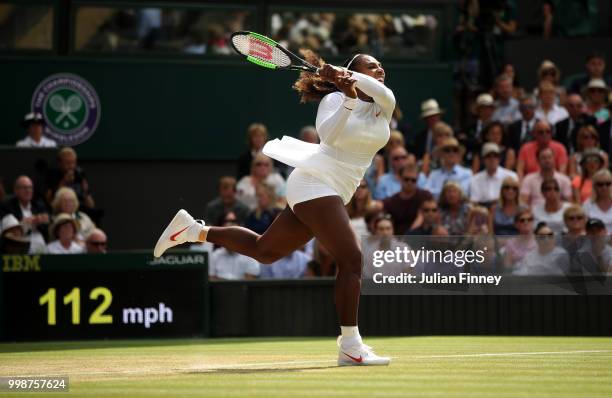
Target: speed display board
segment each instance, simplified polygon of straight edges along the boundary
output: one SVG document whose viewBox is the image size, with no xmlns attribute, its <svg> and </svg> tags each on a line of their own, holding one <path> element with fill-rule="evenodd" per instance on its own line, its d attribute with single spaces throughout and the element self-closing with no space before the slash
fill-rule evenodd
<svg viewBox="0 0 612 398">
<path fill-rule="evenodd" d="M 207 259 L 206 254 L 171 254 L 155 260 L 148 254 L 69 255 L 63 256 L 24 256 L 2 255 L 2 271 L 0 282 L 0 336 L 7 341 L 32 340 L 56 340 L 102 338 L 128 338 L 202 336 L 207 335 L 208 308 Z"/>
</svg>

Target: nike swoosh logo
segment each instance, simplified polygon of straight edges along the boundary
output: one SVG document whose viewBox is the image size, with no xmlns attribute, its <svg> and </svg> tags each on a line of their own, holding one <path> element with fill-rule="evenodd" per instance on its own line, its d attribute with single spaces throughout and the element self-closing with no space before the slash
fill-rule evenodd
<svg viewBox="0 0 612 398">
<path fill-rule="evenodd" d="M 344 354 L 345 355 L 352 359 L 354 361 L 358 363 L 360 363 L 364 360 L 363 359 L 361 355 L 359 358 L 356 358 L 343 352 Z"/>
<path fill-rule="evenodd" d="M 176 241 L 176 237 L 186 230 L 187 229 L 190 227 L 188 226 L 186 227 L 174 234 L 170 236 L 170 240 L 172 241 Z"/>
</svg>

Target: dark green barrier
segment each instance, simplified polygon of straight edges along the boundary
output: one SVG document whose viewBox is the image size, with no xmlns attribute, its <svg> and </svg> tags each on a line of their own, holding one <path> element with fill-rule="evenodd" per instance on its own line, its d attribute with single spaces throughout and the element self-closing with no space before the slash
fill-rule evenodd
<svg viewBox="0 0 612 398">
<path fill-rule="evenodd" d="M 573 295 L 553 296 L 539 295 L 517 296 L 468 296 L 458 295 L 396 296 L 360 296 L 359 325 L 363 334 L 367 336 L 448 335 L 540 335 L 563 336 L 612 336 L 612 295 L 597 295 L 587 296 Z M 243 336 L 329 336 L 340 333 L 334 306 L 333 279 L 322 278 L 313 280 L 239 281 L 212 282 L 210 286 L 211 308 L 211 337 Z M 529 284 L 530 277 L 512 277 L 517 281 Z"/>
<path fill-rule="evenodd" d="M 150 254 L 130 253 L 99 255 L 32 256 L 2 255 L 2 271 L 0 275 L 0 337 L 4 340 L 59 340 L 70 339 L 208 336 L 208 305 L 207 254 L 179 253 L 168 254 L 157 261 Z"/>
<path fill-rule="evenodd" d="M 143 59 L 105 58 L 101 59 L 68 57 L 3 57 L 0 61 L 0 86 L 7 95 L 0 96 L 0 108 L 4 117 L 0 119 L 0 144 L 13 144 L 25 134 L 17 123 L 29 109 L 34 89 L 44 79 L 54 73 L 75 73 L 90 82 L 100 97 L 102 112 L 98 129 L 89 141 L 78 146 L 79 155 L 88 158 L 111 159 L 233 159 L 245 150 L 246 127 L 253 122 L 262 122 L 268 126 L 273 138 L 284 134 L 295 135 L 305 124 L 315 124 L 316 105 L 300 105 L 296 92 L 290 89 L 297 73 L 285 71 L 271 71 L 243 62 L 216 64 L 210 62 Z M 401 65 L 387 64 L 387 85 L 393 89 L 406 119 L 420 127 L 420 102 L 431 97 L 437 98 L 443 108 L 451 109 L 451 68 L 444 64 L 425 64 Z"/>
</svg>

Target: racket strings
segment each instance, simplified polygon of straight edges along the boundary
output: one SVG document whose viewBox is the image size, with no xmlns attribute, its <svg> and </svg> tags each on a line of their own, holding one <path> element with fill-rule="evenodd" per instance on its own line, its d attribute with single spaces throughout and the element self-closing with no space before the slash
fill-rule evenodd
<svg viewBox="0 0 612 398">
<path fill-rule="evenodd" d="M 234 46 L 242 55 L 249 56 L 262 61 L 271 63 L 280 67 L 287 67 L 291 65 L 291 61 L 288 55 L 279 49 L 272 45 L 247 34 L 244 35 L 240 34 L 232 37 L 232 41 Z"/>
</svg>

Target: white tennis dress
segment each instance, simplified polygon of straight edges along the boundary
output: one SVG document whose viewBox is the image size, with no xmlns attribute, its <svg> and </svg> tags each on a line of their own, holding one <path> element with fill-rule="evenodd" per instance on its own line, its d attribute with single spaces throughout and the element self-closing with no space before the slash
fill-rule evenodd
<svg viewBox="0 0 612 398">
<path fill-rule="evenodd" d="M 390 133 L 389 124 L 395 105 L 394 93 L 382 83 L 372 77 L 352 71 L 353 76 L 357 81 L 356 86 L 375 101 L 367 102 L 347 97 L 339 91 L 326 95 L 319 104 L 316 121 L 316 127 L 321 143 L 317 144 L 308 143 L 288 136 L 270 141 L 263 148 L 263 154 L 296 168 L 287 179 L 287 201 L 292 210 L 295 204 L 320 197 L 339 195 L 346 205 L 352 197 L 377 151 L 387 143 Z"/>
</svg>

